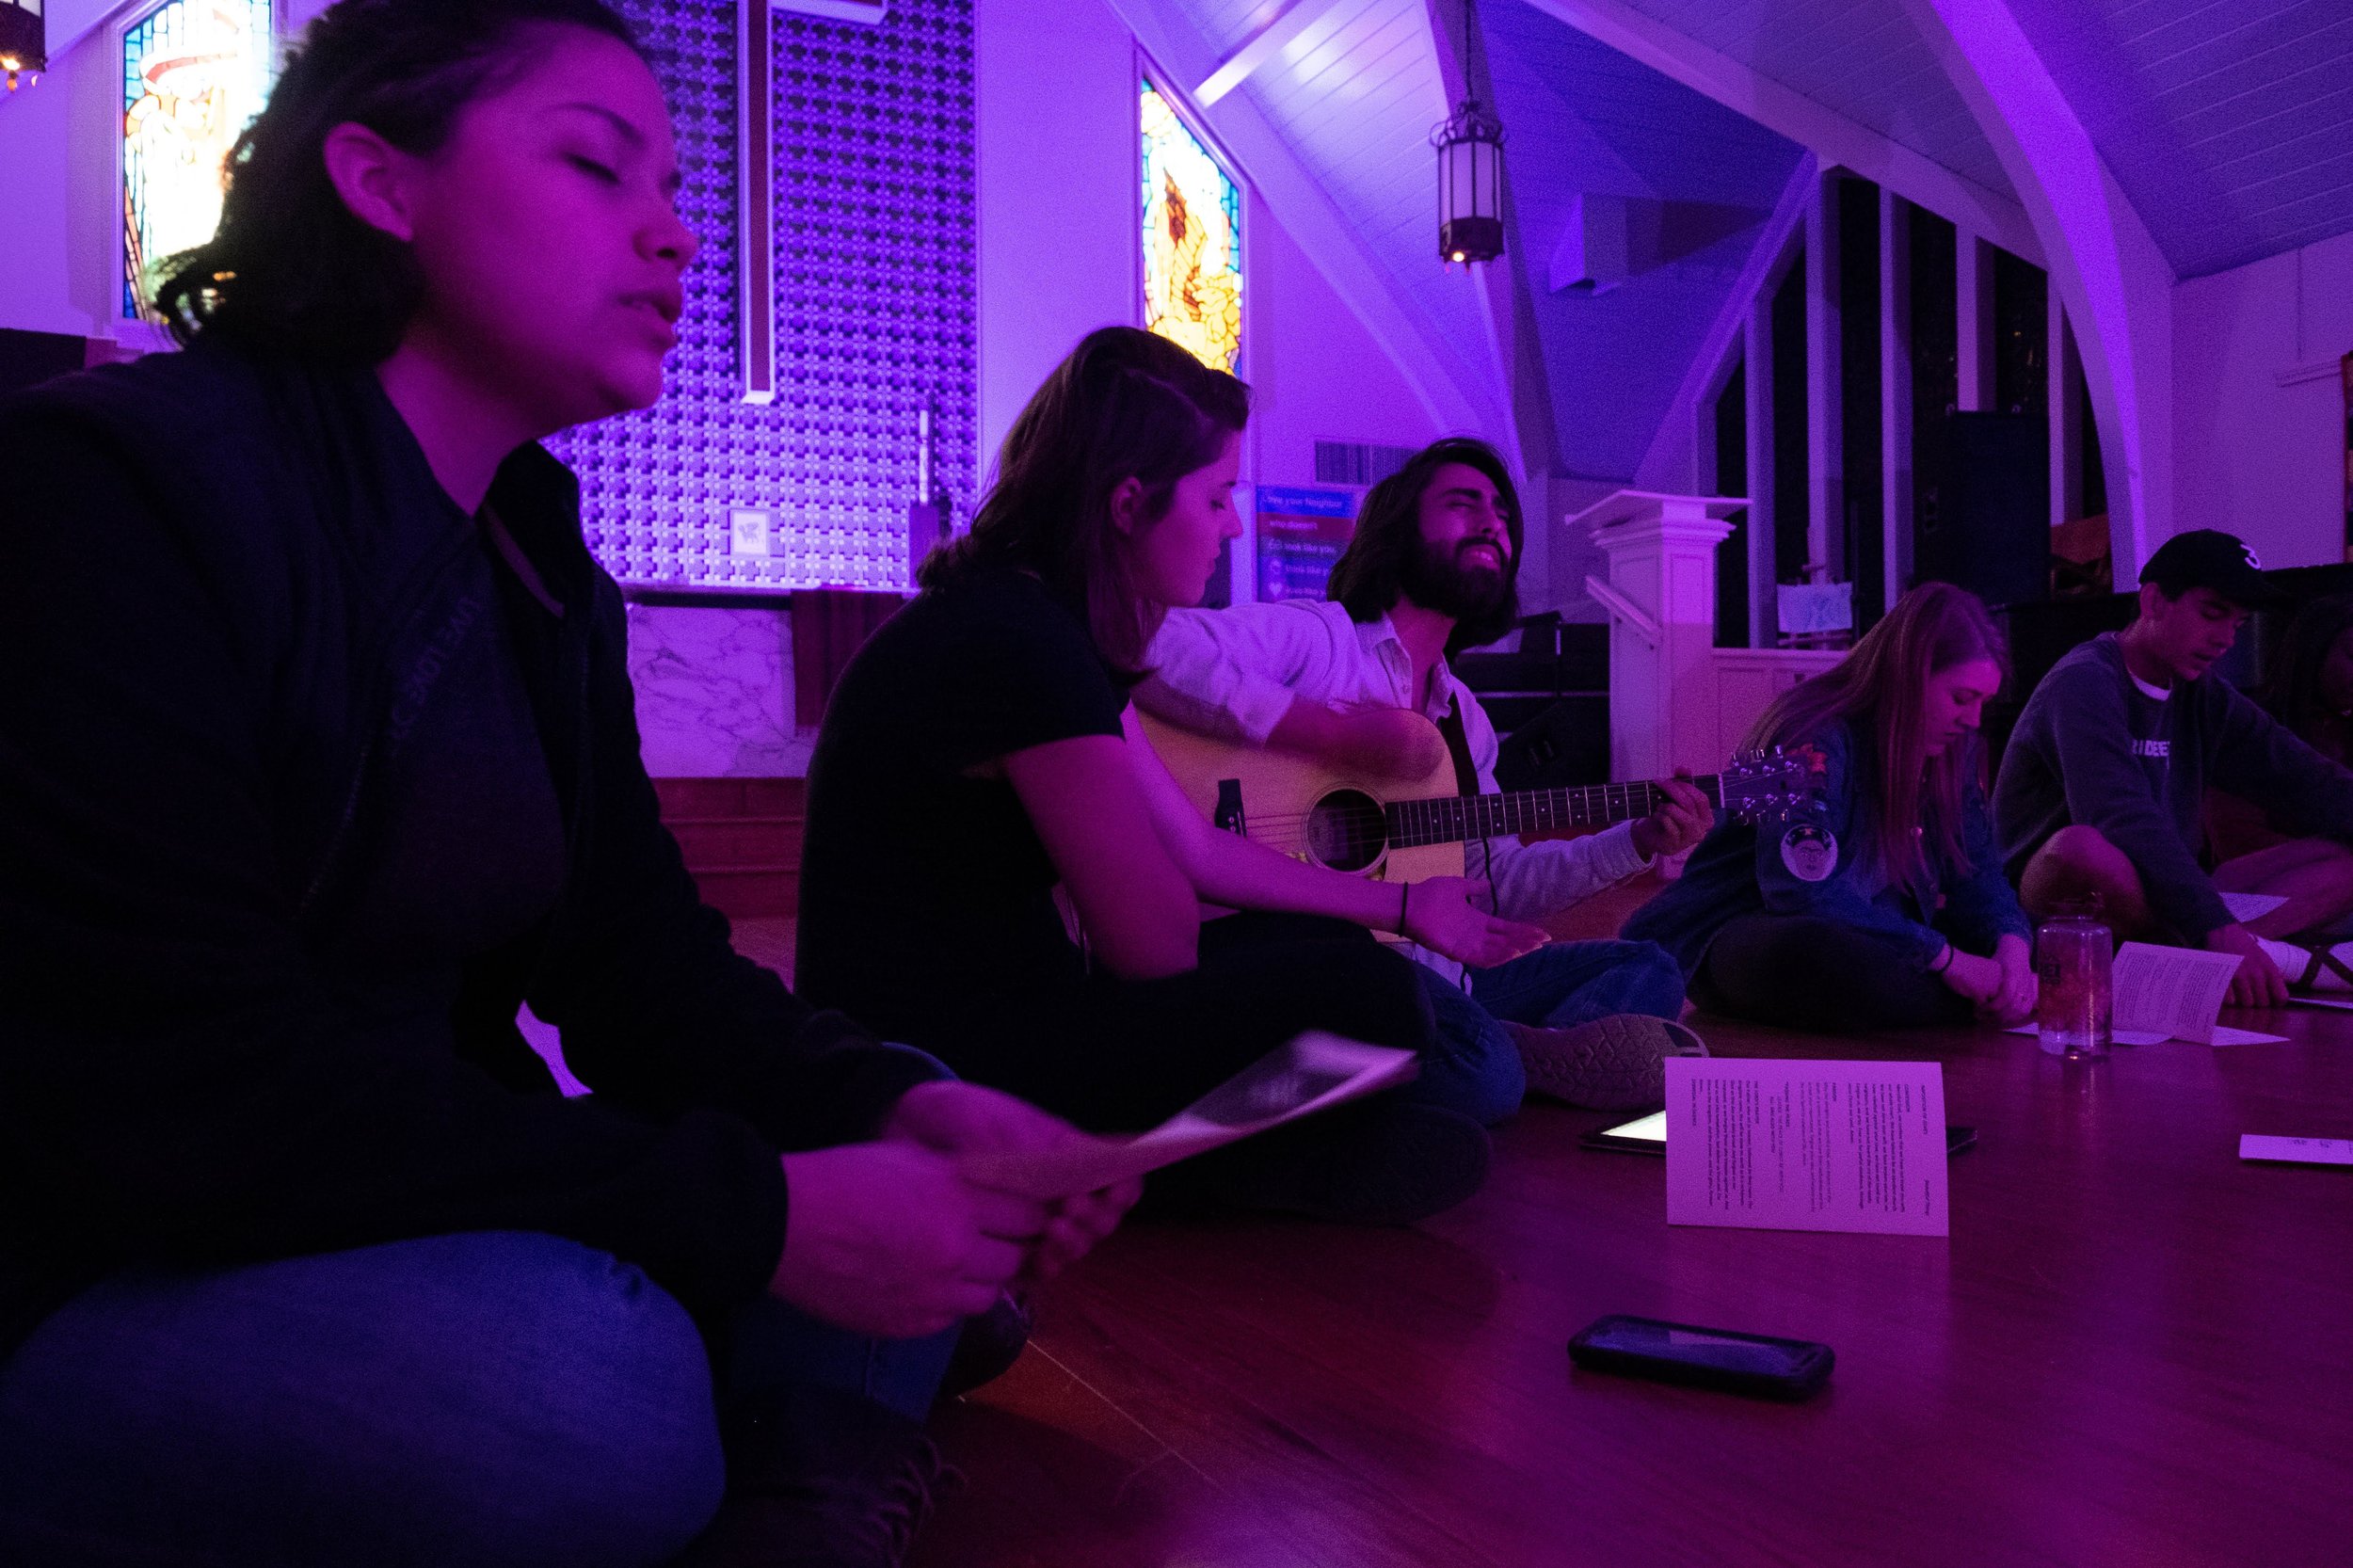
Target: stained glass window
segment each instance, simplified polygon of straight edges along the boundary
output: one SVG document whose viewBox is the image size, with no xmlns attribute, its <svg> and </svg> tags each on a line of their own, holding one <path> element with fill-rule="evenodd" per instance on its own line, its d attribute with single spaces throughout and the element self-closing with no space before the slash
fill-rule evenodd
<svg viewBox="0 0 2353 1568">
<path fill-rule="evenodd" d="M 225 161 L 234 140 L 265 102 L 274 69 L 270 0 L 171 0 L 125 29 L 123 36 L 124 86 L 122 140 L 124 264 L 123 310 L 126 317 L 143 314 L 152 264 L 210 239 L 220 218 Z"/>
<path fill-rule="evenodd" d="M 1148 80 L 1141 88 L 1145 327 L 1179 344 L 1211 367 L 1233 372 L 1238 360 L 1241 324 L 1241 190 Z"/>
</svg>

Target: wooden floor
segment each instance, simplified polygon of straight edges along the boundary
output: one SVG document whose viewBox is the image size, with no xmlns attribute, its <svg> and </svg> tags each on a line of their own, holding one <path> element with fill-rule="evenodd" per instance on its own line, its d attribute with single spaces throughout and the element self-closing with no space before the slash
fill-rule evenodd
<svg viewBox="0 0 2353 1568">
<path fill-rule="evenodd" d="M 2030 1039 L 1964 1030 L 1845 1045 L 1697 1018 L 1719 1053 L 1944 1059 L 1949 1117 L 1980 1128 L 1980 1147 L 1953 1161 L 1950 1240 L 1669 1228 L 1660 1160 L 1578 1149 L 1579 1133 L 1610 1118 L 1533 1105 L 1499 1132 L 1494 1180 L 1463 1208 L 1413 1229 L 1365 1231 L 1265 1220 L 1130 1226 L 1042 1300 L 1034 1344 L 1012 1373 L 945 1413 L 938 1437 L 971 1485 L 941 1509 L 915 1568 L 1625 1564 L 2346 1564 L 2353 1545 L 2353 1171 L 2245 1165 L 2234 1159 L 2239 1131 L 2353 1137 L 2353 1015 L 2284 1014 L 2285 1047 L 2145 1047 L 2087 1070 L 2043 1056 Z M 1608 1311 L 1825 1340 L 1839 1357 L 1827 1393 L 1798 1408 L 1571 1371 L 1565 1339 Z"/>
<path fill-rule="evenodd" d="M 2290 1568 L 2353 1563 L 2353 1170 L 2242 1164 L 2240 1132 L 2353 1138 L 2353 1015 L 2297 1010 L 2225 1019 L 2294 1036 L 2285 1046 L 2134 1048 L 2089 1069 L 2044 1056 L 2031 1039 L 1964 1029 L 1840 1042 L 1694 1016 L 1717 1053 L 1942 1060 L 1949 1120 L 1979 1128 L 1979 1146 L 1952 1162 L 1950 1240 L 1697 1229 L 1666 1225 L 1663 1160 L 1579 1149 L 1579 1135 L 1614 1118 L 1533 1104 L 1497 1133 L 1495 1176 L 1470 1204 L 1417 1228 L 1368 1231 L 1262 1219 L 1130 1225 L 1041 1299 L 1033 1344 L 1012 1373 L 944 1412 L 935 1430 L 970 1485 L 944 1502 L 911 1568 L 1463 1568 L 1677 1564 Z M 1794 1408 L 1571 1371 L 1563 1345 L 1582 1325 L 1613 1311 L 1826 1341 L 1839 1360 L 1825 1394 Z M 789 968 L 791 922 L 741 921 L 738 946 Z M 1578 910 L 1594 930 L 1614 927 L 1616 908 Z"/>
</svg>

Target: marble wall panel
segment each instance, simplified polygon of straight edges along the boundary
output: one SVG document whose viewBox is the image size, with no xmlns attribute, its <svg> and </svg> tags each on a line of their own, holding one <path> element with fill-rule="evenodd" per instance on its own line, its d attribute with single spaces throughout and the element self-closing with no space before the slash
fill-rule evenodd
<svg viewBox="0 0 2353 1568">
<path fill-rule="evenodd" d="M 629 605 L 629 663 L 647 771 L 655 777 L 803 776 L 816 734 L 794 728 L 791 614 L 781 606 L 695 608 Z"/>
</svg>

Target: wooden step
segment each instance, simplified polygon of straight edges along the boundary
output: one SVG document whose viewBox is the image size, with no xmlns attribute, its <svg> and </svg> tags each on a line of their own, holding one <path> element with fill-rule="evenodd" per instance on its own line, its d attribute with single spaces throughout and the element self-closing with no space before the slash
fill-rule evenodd
<svg viewBox="0 0 2353 1568">
<path fill-rule="evenodd" d="M 667 824 L 690 867 L 738 868 L 767 866 L 795 870 L 799 869 L 804 826 L 797 818 L 787 822 L 701 820 Z"/>
<path fill-rule="evenodd" d="M 758 816 L 800 816 L 805 808 L 806 780 L 798 777 L 671 777 L 653 780 L 664 819 Z"/>
<path fill-rule="evenodd" d="M 702 901 L 732 920 L 791 918 L 797 913 L 798 872 L 760 869 L 712 871 L 708 869 L 692 872 Z"/>
<path fill-rule="evenodd" d="M 663 818 L 676 839 L 703 900 L 733 920 L 790 918 L 796 913 L 805 813 L 805 779 L 749 777 L 745 778 L 666 778 L 654 780 Z"/>
</svg>

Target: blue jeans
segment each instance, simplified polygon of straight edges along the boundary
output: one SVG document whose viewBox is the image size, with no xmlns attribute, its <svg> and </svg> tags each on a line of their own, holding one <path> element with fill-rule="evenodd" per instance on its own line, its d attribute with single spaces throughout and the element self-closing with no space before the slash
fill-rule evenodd
<svg viewBox="0 0 2353 1568">
<path fill-rule="evenodd" d="M 1491 968 L 1471 970 L 1467 991 L 1427 967 L 1417 966 L 1436 1016 L 1438 1044 L 1423 1060 L 1420 1077 L 1402 1092 L 1458 1112 L 1491 1127 L 1517 1110 L 1526 1090 L 1525 1072 L 1519 1051 L 1503 1022 L 1563 1029 L 1616 1014 L 1636 1013 L 1672 1019 L 1679 1016 L 1685 1000 L 1684 977 L 1673 958 L 1656 943 L 1606 939 L 1550 943 L 1522 957 Z"/>
<path fill-rule="evenodd" d="M 0 1561 L 221 1566 L 407 1564 L 652 1568 L 685 1547 L 715 1512 L 727 1478 L 708 1351 L 683 1308 L 633 1267 L 579 1244 L 536 1233 L 482 1231 L 199 1272 L 122 1274 L 82 1293 L 44 1322 L 0 1369 Z M 733 1320 L 726 1394 L 744 1393 L 774 1378 L 856 1389 L 920 1419 L 944 1370 L 956 1336 L 877 1344 L 763 1300 Z"/>
</svg>

